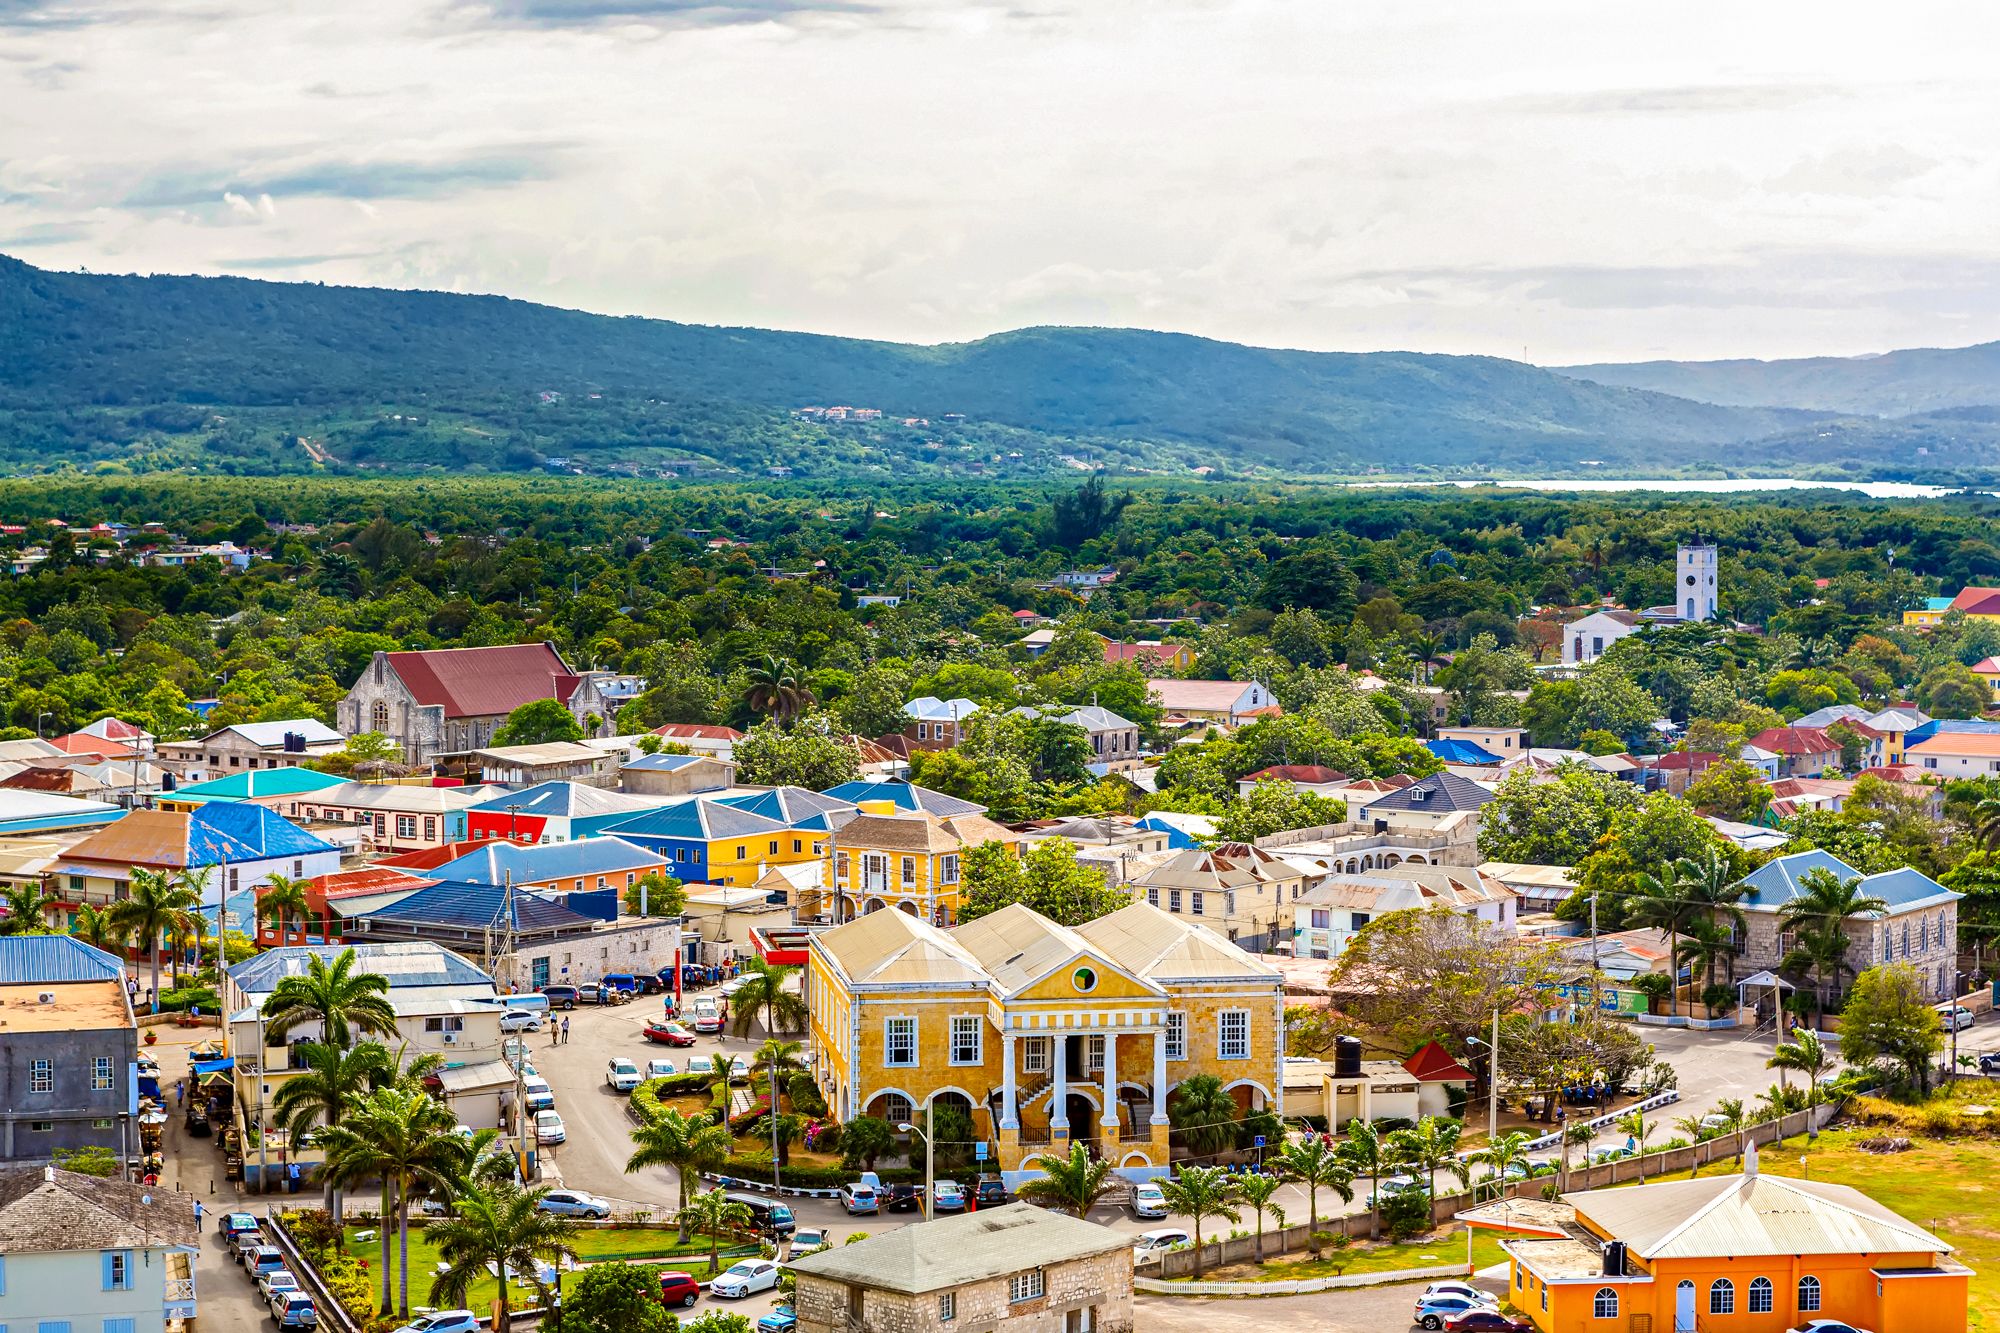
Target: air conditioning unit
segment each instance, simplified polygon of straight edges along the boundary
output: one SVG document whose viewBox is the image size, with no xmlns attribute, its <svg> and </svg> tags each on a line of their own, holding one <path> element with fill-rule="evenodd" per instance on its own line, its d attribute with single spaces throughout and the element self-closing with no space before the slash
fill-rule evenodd
<svg viewBox="0 0 2000 1333">
<path fill-rule="evenodd" d="M 45 1005 L 53 1004 L 57 998 L 54 992 L 45 991 L 38 994 L 38 1003 Z"/>
<path fill-rule="evenodd" d="M 443 1040 L 445 1044 L 454 1045 L 458 1043 L 460 1034 L 453 1032 L 445 1032 L 443 1035 Z"/>
</svg>

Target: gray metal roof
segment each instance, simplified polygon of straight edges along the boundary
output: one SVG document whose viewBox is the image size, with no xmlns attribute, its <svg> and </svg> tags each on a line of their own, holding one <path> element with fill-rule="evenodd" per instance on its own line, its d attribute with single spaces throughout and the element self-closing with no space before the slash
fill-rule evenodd
<svg viewBox="0 0 2000 1333">
<path fill-rule="evenodd" d="M 910 1226 L 791 1261 L 787 1266 L 801 1274 L 867 1287 L 911 1294 L 939 1291 L 1116 1251 L 1129 1251 L 1130 1238 L 1101 1225 L 1022 1203 L 940 1218 L 921 1226 Z"/>
<path fill-rule="evenodd" d="M 469 960 L 437 944 L 424 941 L 285 947 L 266 951 L 228 970 L 231 980 L 247 993 L 268 994 L 282 977 L 306 975 L 308 957 L 316 955 L 331 963 L 350 948 L 356 955 L 356 971 L 386 975 L 392 991 L 406 987 L 480 985 L 492 986 L 492 979 Z"/>
<path fill-rule="evenodd" d="M 0 936 L 0 985 L 24 985 L 51 982 L 124 981 L 123 966 L 111 955 L 68 935 Z"/>
<path fill-rule="evenodd" d="M 1850 1186 L 1759 1173 L 1672 1181 L 1562 1195 L 1582 1216 L 1647 1259 L 1730 1256 L 1949 1253 L 1954 1247 Z"/>
<path fill-rule="evenodd" d="M 1490 791 L 1469 780 L 1446 771 L 1430 776 L 1369 803 L 1370 814 L 1387 810 L 1432 811 L 1446 812 L 1475 810 L 1495 799 Z"/>
</svg>

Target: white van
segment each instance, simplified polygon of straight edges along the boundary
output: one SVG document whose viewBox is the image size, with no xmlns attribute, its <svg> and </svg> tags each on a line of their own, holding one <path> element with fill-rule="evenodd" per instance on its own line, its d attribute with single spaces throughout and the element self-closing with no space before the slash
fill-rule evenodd
<svg viewBox="0 0 2000 1333">
<path fill-rule="evenodd" d="M 539 992 L 518 993 L 500 997 L 500 1002 L 508 1011 L 521 1011 L 547 1014 L 550 1008 L 548 997 Z"/>
</svg>

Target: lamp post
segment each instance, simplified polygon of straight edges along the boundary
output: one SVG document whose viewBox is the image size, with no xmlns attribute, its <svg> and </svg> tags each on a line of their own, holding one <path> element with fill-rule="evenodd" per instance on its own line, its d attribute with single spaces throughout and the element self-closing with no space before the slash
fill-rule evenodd
<svg viewBox="0 0 2000 1333">
<path fill-rule="evenodd" d="M 42 737 L 42 720 L 47 717 L 54 715 L 47 711 L 41 711 L 36 714 L 36 734 L 38 739 Z"/>
<path fill-rule="evenodd" d="M 925 1185 L 922 1206 L 923 1215 L 926 1221 L 931 1220 L 933 1203 L 934 1137 L 934 1097 L 926 1106 L 924 1135 L 925 1143 Z M 917 1127 L 908 1121 L 898 1124 L 899 1131 L 906 1133 L 917 1133 Z"/>
</svg>

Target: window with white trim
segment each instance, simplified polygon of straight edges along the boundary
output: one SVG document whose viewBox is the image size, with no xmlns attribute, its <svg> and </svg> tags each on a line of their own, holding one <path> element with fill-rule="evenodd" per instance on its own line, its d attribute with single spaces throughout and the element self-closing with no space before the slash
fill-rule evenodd
<svg viewBox="0 0 2000 1333">
<path fill-rule="evenodd" d="M 92 1091 L 110 1091 L 113 1087 L 113 1071 L 111 1057 L 94 1057 L 92 1071 Z"/>
<path fill-rule="evenodd" d="M 1106 1037 L 1102 1035 L 1093 1035 L 1086 1038 L 1086 1055 L 1085 1064 L 1086 1072 L 1092 1074 L 1101 1074 L 1105 1064 Z"/>
<path fill-rule="evenodd" d="M 945 854 L 940 859 L 940 882 L 945 885 L 957 885 L 960 879 L 959 858 L 957 854 Z"/>
<path fill-rule="evenodd" d="M 1801 1313 L 1814 1313 L 1821 1310 L 1821 1283 L 1815 1276 L 1807 1275 L 1799 1278 L 1798 1291 L 1798 1308 Z"/>
<path fill-rule="evenodd" d="M 1184 1061 L 1187 1057 L 1187 1013 L 1180 1011 L 1168 1012 L 1166 1027 L 1166 1056 L 1169 1061 Z"/>
<path fill-rule="evenodd" d="M 1751 1281 L 1748 1293 L 1748 1313 L 1772 1313 L 1774 1306 L 1774 1286 L 1768 1278 L 1759 1276 Z"/>
<path fill-rule="evenodd" d="M 40 1094 L 53 1093 L 53 1065 L 51 1059 L 34 1059 L 31 1065 L 30 1092 Z"/>
<path fill-rule="evenodd" d="M 916 869 L 916 859 L 911 856 L 905 856 L 901 858 L 900 873 L 900 883 L 905 888 L 913 888 L 917 882 Z"/>
<path fill-rule="evenodd" d="M 1044 1276 L 1042 1271 L 1040 1269 L 1014 1275 L 1010 1280 L 1010 1303 L 1018 1303 L 1038 1298 L 1044 1294 Z"/>
<path fill-rule="evenodd" d="M 1712 1283 L 1709 1292 L 1709 1313 L 1715 1315 L 1733 1314 L 1735 1310 L 1735 1293 L 1733 1283 L 1726 1279 L 1719 1279 Z"/>
<path fill-rule="evenodd" d="M 850 864 L 849 853 L 842 851 L 836 853 L 836 878 L 843 881 L 848 877 Z"/>
<path fill-rule="evenodd" d="M 983 1062 L 983 1044 L 982 1040 L 983 1020 L 978 1016 L 957 1015 L 950 1019 L 950 1062 L 955 1065 L 976 1065 Z"/>
<path fill-rule="evenodd" d="M 425 1019 L 425 1032 L 436 1033 L 444 1032 L 454 1033 L 463 1031 L 463 1020 L 461 1016 L 451 1015 L 447 1016 L 433 1016 Z"/>
<path fill-rule="evenodd" d="M 1618 1315 L 1618 1293 L 1614 1288 L 1606 1287 L 1597 1290 L 1594 1296 L 1593 1307 L 1593 1317 L 1600 1319 L 1615 1319 Z"/>
<path fill-rule="evenodd" d="M 1179 915 L 1183 910 L 1182 891 L 1178 889 L 1170 889 L 1169 894 L 1168 912 Z"/>
<path fill-rule="evenodd" d="M 1228 1060 L 1248 1059 L 1250 1052 L 1250 1015 L 1248 1010 L 1225 1010 L 1220 1013 L 1218 1024 L 1218 1058 Z"/>
<path fill-rule="evenodd" d="M 1149 886 L 1146 891 L 1148 904 L 1158 908 L 1160 902 L 1159 897 L 1159 891 L 1157 886 Z"/>
<path fill-rule="evenodd" d="M 395 820 L 396 836 L 400 838 L 415 838 L 417 829 L 417 820 L 415 816 L 407 815 L 398 815 Z"/>
<path fill-rule="evenodd" d="M 1023 1040 L 1022 1057 L 1022 1072 L 1036 1074 L 1049 1072 L 1051 1065 L 1052 1039 L 1047 1037 L 1030 1037 Z"/>
<path fill-rule="evenodd" d="M 917 1062 L 917 1020 L 913 1017 L 893 1017 L 885 1020 L 884 1064 L 892 1066 L 914 1066 Z"/>
<path fill-rule="evenodd" d="M 947 1292 L 939 1294 L 938 1317 L 940 1322 L 949 1322 L 955 1319 L 955 1292 Z"/>
<path fill-rule="evenodd" d="M 1190 892 L 1190 913 L 1194 915 L 1204 915 L 1205 894 L 1199 890 Z"/>
<path fill-rule="evenodd" d="M 914 1107 L 910 1099 L 900 1093 L 887 1093 L 882 1096 L 883 1118 L 893 1127 L 912 1122 L 914 1118 Z"/>
<path fill-rule="evenodd" d="M 863 891 L 885 891 L 888 886 L 888 859 L 886 855 L 870 853 L 862 856 Z"/>
</svg>

